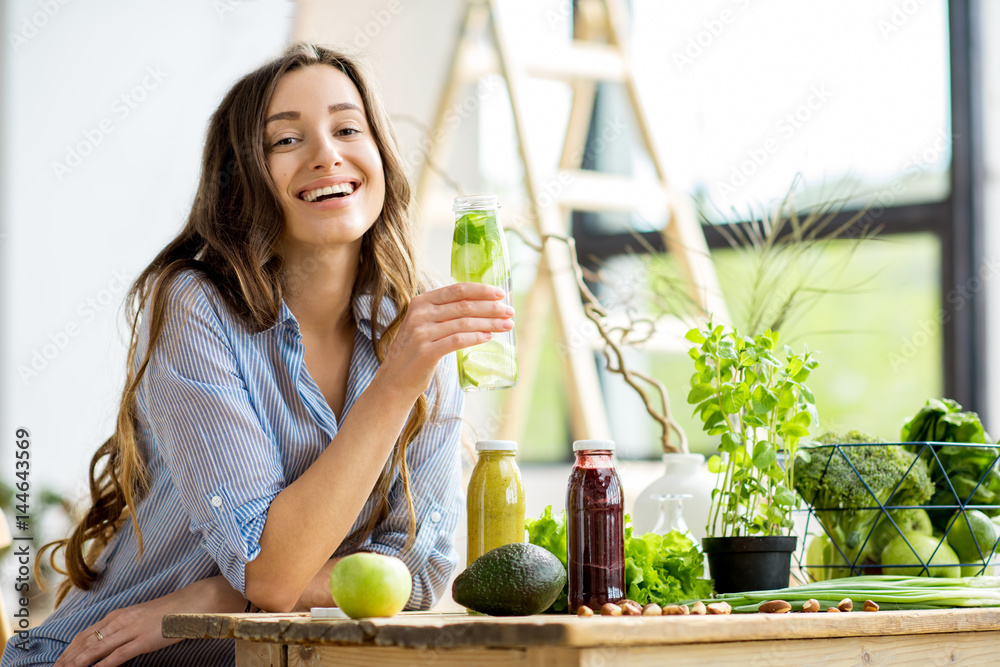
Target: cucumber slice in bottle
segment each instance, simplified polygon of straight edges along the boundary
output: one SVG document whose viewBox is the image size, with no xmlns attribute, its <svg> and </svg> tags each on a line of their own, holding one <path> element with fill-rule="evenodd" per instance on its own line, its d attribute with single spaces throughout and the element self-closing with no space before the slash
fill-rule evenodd
<svg viewBox="0 0 1000 667">
<path fill-rule="evenodd" d="M 451 262 L 453 278 L 459 282 L 481 282 L 483 274 L 492 266 L 491 259 L 480 244 L 466 244 L 453 246 Z"/>
<path fill-rule="evenodd" d="M 461 388 L 470 387 L 479 387 L 479 382 L 463 370 L 461 377 L 460 384 Z"/>
<path fill-rule="evenodd" d="M 464 372 L 473 377 L 477 377 L 480 383 L 491 377 L 504 377 L 510 372 L 511 360 L 509 355 L 501 343 L 494 341 L 489 341 L 467 350 L 463 365 Z"/>
</svg>

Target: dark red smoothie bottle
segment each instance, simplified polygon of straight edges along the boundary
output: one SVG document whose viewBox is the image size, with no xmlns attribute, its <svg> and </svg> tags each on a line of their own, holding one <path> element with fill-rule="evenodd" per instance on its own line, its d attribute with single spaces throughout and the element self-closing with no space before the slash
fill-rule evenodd
<svg viewBox="0 0 1000 667">
<path fill-rule="evenodd" d="M 615 446 L 613 441 L 581 440 L 573 443 L 576 460 L 569 479 L 566 504 L 568 521 L 567 549 L 568 567 L 568 604 L 570 613 L 574 613 L 581 604 L 596 610 L 608 602 L 617 602 L 625 597 L 624 582 L 624 507 L 622 486 L 612 458 Z"/>
</svg>

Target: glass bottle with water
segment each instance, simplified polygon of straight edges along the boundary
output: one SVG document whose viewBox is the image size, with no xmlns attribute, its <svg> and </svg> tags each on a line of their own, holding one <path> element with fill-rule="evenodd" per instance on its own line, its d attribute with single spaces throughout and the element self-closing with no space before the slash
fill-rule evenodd
<svg viewBox="0 0 1000 667">
<path fill-rule="evenodd" d="M 453 208 L 456 219 L 451 258 L 451 276 L 457 282 L 478 282 L 500 287 L 506 292 L 504 303 L 511 306 L 511 285 L 509 256 L 502 226 L 499 219 L 497 197 L 492 195 L 455 197 Z M 494 332 L 491 341 L 457 351 L 460 387 L 466 391 L 483 391 L 515 387 L 518 377 L 514 328 L 505 332 Z"/>
</svg>

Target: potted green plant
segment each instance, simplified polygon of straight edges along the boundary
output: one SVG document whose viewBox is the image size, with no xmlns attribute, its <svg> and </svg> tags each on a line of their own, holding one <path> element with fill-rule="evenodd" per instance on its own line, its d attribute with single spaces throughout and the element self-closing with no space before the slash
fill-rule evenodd
<svg viewBox="0 0 1000 667">
<path fill-rule="evenodd" d="M 716 474 L 716 486 L 712 492 L 709 520 L 702 546 L 719 593 L 787 587 L 796 537 L 788 535 L 793 525 L 790 512 L 801 503 L 794 486 L 792 461 L 803 453 L 798 444 L 818 422 L 813 395 L 804 382 L 818 363 L 808 348 L 799 355 L 786 345 L 783 349 L 784 360 L 778 360 L 778 333 L 768 329 L 754 337 L 741 335 L 735 328 L 716 325 L 710 319 L 705 329 L 691 329 L 685 337 L 697 346 L 689 350 L 695 369 L 688 398 L 709 436 L 720 436 L 719 454 L 709 458 L 709 470 Z"/>
</svg>

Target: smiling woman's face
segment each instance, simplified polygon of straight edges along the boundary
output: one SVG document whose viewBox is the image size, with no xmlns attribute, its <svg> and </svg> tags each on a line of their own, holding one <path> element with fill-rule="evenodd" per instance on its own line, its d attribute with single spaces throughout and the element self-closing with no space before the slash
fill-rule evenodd
<svg viewBox="0 0 1000 667">
<path fill-rule="evenodd" d="M 360 94 L 350 79 L 340 70 L 328 65 L 312 65 L 285 74 L 279 80 L 268 108 L 265 130 L 265 152 L 271 177 L 276 185 L 285 219 L 284 244 L 304 247 L 313 246 L 329 247 L 357 243 L 381 213 L 385 196 L 385 180 L 378 148 L 368 123 Z"/>
</svg>

